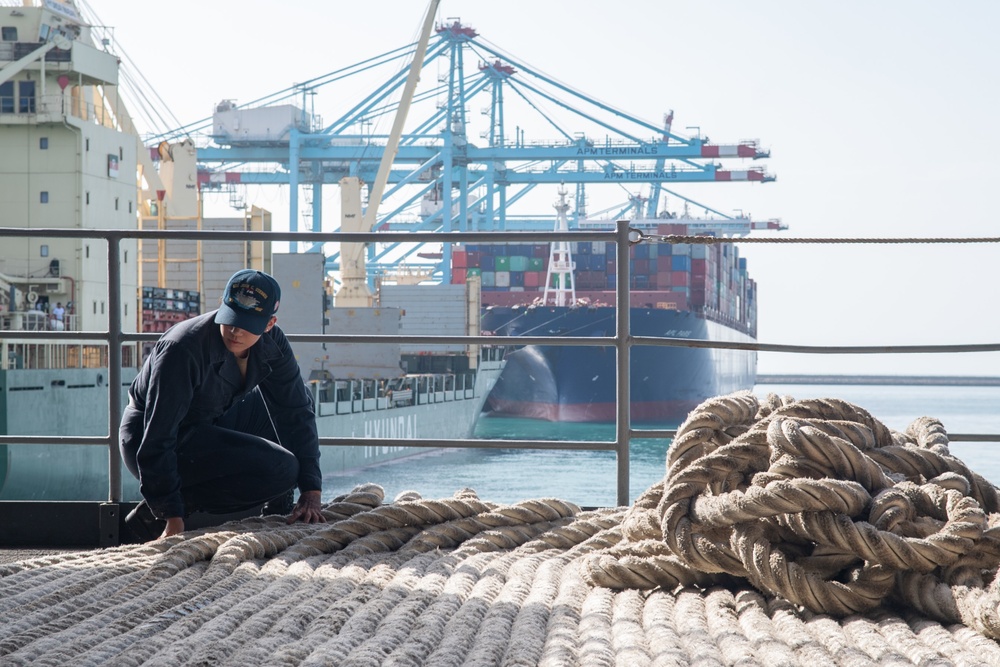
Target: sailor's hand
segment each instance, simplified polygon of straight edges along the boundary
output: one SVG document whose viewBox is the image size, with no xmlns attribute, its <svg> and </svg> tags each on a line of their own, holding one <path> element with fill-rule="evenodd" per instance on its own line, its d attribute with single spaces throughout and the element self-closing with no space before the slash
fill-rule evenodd
<svg viewBox="0 0 1000 667">
<path fill-rule="evenodd" d="M 310 491 L 302 492 L 292 512 L 286 520 L 289 525 L 297 521 L 301 521 L 305 523 L 324 523 L 326 521 L 321 511 L 321 490 Z"/>
<path fill-rule="evenodd" d="M 163 538 L 179 534 L 185 531 L 185 526 L 183 517 L 172 517 L 167 519 L 166 520 L 166 525 L 160 537 Z"/>
</svg>

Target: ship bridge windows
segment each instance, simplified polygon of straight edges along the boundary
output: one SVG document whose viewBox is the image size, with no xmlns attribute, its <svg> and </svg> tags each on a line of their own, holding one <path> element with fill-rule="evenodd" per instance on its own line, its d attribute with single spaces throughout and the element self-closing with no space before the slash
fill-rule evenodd
<svg viewBox="0 0 1000 667">
<path fill-rule="evenodd" d="M 14 81 L 8 81 L 0 84 L 0 113 L 36 113 L 36 81 L 17 81 L 17 93 L 15 97 Z"/>
<path fill-rule="evenodd" d="M 10 42 L 14 42 L 18 41 L 18 32 L 16 26 L 2 26 L 0 29 L 0 41 Z"/>
<path fill-rule="evenodd" d="M 36 109 L 36 81 L 19 81 L 19 102 L 18 109 L 19 113 L 35 113 Z"/>
<path fill-rule="evenodd" d="M 0 84 L 0 113 L 13 113 L 15 108 L 14 85 L 12 81 L 8 81 Z"/>
</svg>

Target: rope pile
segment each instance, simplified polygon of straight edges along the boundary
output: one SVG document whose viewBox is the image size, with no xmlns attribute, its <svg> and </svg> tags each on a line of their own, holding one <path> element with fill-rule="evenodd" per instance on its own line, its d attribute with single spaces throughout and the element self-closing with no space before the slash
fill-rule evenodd
<svg viewBox="0 0 1000 667">
<path fill-rule="evenodd" d="M 746 392 L 709 400 L 687 416 L 668 452 L 666 478 L 640 497 L 623 521 L 623 543 L 587 562 L 587 578 L 592 584 L 617 588 L 731 585 L 735 579 L 815 612 L 842 616 L 892 604 L 910 607 L 942 622 L 961 622 L 992 638 L 1000 638 L 1000 594 L 996 575 L 1000 560 L 1000 498 L 997 488 L 949 454 L 947 434 L 941 422 L 926 417 L 914 421 L 903 433 L 892 431 L 860 407 L 835 399 L 797 400 L 770 395 L 763 404 Z"/>
<path fill-rule="evenodd" d="M 945 429 L 936 420 L 919 420 L 904 433 L 891 432 L 863 410 L 838 400 L 802 401 L 738 394 L 708 401 L 691 414 L 668 451 L 666 476 L 629 507 L 587 511 L 559 499 L 532 499 L 508 506 L 484 501 L 465 488 L 450 498 L 427 500 L 410 491 L 386 503 L 381 487 L 364 485 L 323 507 L 328 524 L 287 526 L 281 517 L 248 519 L 140 545 L 49 556 L 0 565 L 0 665 L 390 665 L 399 666 L 736 665 L 1000 665 L 995 580 L 999 549 L 992 514 L 998 507 L 997 490 L 948 453 Z"/>
</svg>

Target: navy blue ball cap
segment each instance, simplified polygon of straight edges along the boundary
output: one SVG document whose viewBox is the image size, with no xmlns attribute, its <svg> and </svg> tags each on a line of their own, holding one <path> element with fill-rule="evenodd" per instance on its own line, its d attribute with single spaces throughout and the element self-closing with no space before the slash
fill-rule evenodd
<svg viewBox="0 0 1000 667">
<path fill-rule="evenodd" d="M 221 304 L 215 316 L 215 322 L 222 325 L 234 326 L 255 335 L 263 334 L 271 318 L 278 310 L 280 299 L 280 287 L 273 277 L 261 271 L 246 269 L 237 272 L 230 278 L 224 291 Z"/>
</svg>

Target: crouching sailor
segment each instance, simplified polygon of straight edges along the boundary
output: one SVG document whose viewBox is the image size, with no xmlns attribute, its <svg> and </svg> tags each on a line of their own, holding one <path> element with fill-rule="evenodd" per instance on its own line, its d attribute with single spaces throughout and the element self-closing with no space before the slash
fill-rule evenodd
<svg viewBox="0 0 1000 667">
<path fill-rule="evenodd" d="M 318 438 L 313 404 L 288 341 L 276 324 L 281 289 L 273 277 L 258 270 L 241 270 L 230 278 L 218 310 L 178 323 L 160 337 L 131 386 L 120 429 L 120 452 L 126 468 L 139 480 L 143 499 L 125 520 L 133 543 L 183 533 L 187 516 L 196 511 L 218 514 L 241 512 L 264 504 L 264 512 L 287 514 L 287 522 L 323 523 Z M 291 505 L 295 486 L 301 491 L 297 502 Z"/>
</svg>

